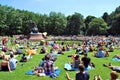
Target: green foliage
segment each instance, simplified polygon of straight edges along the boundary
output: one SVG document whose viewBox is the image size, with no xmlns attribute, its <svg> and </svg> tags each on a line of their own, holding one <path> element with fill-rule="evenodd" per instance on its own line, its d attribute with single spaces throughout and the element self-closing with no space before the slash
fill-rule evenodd
<svg viewBox="0 0 120 80">
<path fill-rule="evenodd" d="M 69 35 L 76 35 L 80 34 L 80 30 L 84 27 L 84 21 L 83 16 L 79 13 L 75 13 L 71 16 L 68 16 L 67 19 L 67 23 L 66 34 Z"/>
<path fill-rule="evenodd" d="M 65 15 L 61 13 L 51 12 L 49 15 L 49 23 L 48 27 L 49 25 L 48 29 L 48 33 L 50 33 L 54 35 L 62 35 L 64 33 L 66 26 L 66 21 L 67 23 Z"/>
<path fill-rule="evenodd" d="M 96 17 L 92 16 L 87 16 L 84 22 L 85 23 L 85 27 L 83 27 L 84 34 L 86 35 L 88 31 L 89 27 L 89 23 Z"/>
<path fill-rule="evenodd" d="M 91 35 L 101 35 L 106 34 L 107 26 L 106 22 L 103 22 L 105 21 L 101 18 L 94 18 L 89 24 L 90 28 L 88 30 L 88 34 Z"/>
<path fill-rule="evenodd" d="M 59 12 L 58 13 L 54 12 L 50 12 L 49 15 L 43 14 L 34 13 L 29 11 L 23 10 L 15 9 L 11 7 L 0 5 L 0 35 L 6 35 L 10 36 L 18 34 L 22 34 L 27 35 L 30 33 L 30 20 L 34 21 L 36 24 L 38 28 L 39 32 L 47 32 L 49 36 L 50 35 L 78 35 L 82 32 L 85 35 L 103 35 L 107 33 L 108 34 L 116 35 L 120 34 L 120 27 L 119 29 L 120 23 L 120 6 L 115 9 L 116 10 L 111 13 L 112 14 L 108 14 L 106 11 L 101 18 L 103 18 L 103 20 L 101 20 L 99 19 L 93 22 L 94 16 L 88 16 L 84 19 L 81 13 L 75 13 L 72 15 L 67 16 L 67 17 L 63 14 Z M 107 28 L 106 26 L 107 24 Z M 95 27 L 96 26 L 98 27 Z M 106 30 L 108 31 L 105 31 Z"/>
</svg>

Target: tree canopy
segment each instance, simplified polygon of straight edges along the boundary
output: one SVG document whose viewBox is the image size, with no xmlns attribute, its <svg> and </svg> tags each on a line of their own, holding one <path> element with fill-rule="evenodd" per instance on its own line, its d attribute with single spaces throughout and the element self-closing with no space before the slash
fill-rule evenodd
<svg viewBox="0 0 120 80">
<path fill-rule="evenodd" d="M 30 33 L 30 28 L 31 26 L 30 21 L 34 21 L 38 28 L 38 31 L 41 32 L 47 32 L 49 36 L 50 35 L 77 35 L 81 34 L 82 31 L 83 35 L 107 35 L 105 34 L 119 35 L 120 33 L 120 6 L 115 9 L 111 14 L 106 13 L 108 12 L 104 12 L 102 16 L 98 18 L 97 18 L 93 16 L 87 16 L 85 19 L 84 16 L 82 14 L 75 12 L 74 14 L 67 16 L 66 17 L 63 13 L 57 12 L 59 13 L 53 12 L 48 13 L 50 14 L 44 14 L 36 13 L 25 10 L 14 9 L 14 8 L 7 6 L 0 5 L 0 35 L 6 35 L 10 36 L 18 34 L 22 34 L 27 35 Z"/>
</svg>

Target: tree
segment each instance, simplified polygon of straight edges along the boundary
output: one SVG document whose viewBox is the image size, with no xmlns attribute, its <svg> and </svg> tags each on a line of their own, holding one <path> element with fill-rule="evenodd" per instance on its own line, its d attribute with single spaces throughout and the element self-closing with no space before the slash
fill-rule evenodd
<svg viewBox="0 0 120 80">
<path fill-rule="evenodd" d="M 84 22 L 85 23 L 85 27 L 83 27 L 84 34 L 86 35 L 89 28 L 89 23 L 96 17 L 92 16 L 87 16 Z"/>
<path fill-rule="evenodd" d="M 63 34 L 65 30 L 64 30 L 66 26 L 66 19 L 65 15 L 61 13 L 51 12 L 49 15 L 48 25 L 47 30 L 48 28 L 48 33 L 54 35 L 62 35 Z"/>
<path fill-rule="evenodd" d="M 109 33 L 113 35 L 117 35 L 120 34 L 120 14 L 116 14 L 113 20 L 112 21 L 111 27 L 112 26 L 109 30 Z"/>
<path fill-rule="evenodd" d="M 109 29 L 107 27 L 107 23 L 101 18 L 94 18 L 89 24 L 90 28 L 88 30 L 88 35 L 102 35 L 106 34 L 106 30 Z"/>
<path fill-rule="evenodd" d="M 15 10 L 9 13 L 10 19 L 7 21 L 10 21 L 9 24 L 10 35 L 13 36 L 11 35 L 21 34 L 22 33 L 21 29 L 22 31 L 22 16 L 20 12 L 18 11 L 20 10 Z"/>
<path fill-rule="evenodd" d="M 72 16 L 68 16 L 67 19 L 67 26 L 66 30 L 67 28 L 66 32 L 67 30 L 66 34 L 69 35 L 76 35 L 80 34 L 80 30 L 84 27 L 84 20 L 82 15 L 78 13 L 73 14 Z"/>
<path fill-rule="evenodd" d="M 120 33 L 120 6 L 118 7 L 117 7 L 115 11 L 112 12 L 109 16 L 111 20 L 110 21 L 110 29 L 108 30 L 109 34 L 115 35 L 119 35 Z"/>
<path fill-rule="evenodd" d="M 109 23 L 111 23 L 111 19 L 107 12 L 105 12 L 102 17 L 107 24 L 109 28 L 111 24 Z"/>
<path fill-rule="evenodd" d="M 47 31 L 48 21 L 48 15 L 45 14 L 43 15 L 40 14 L 39 16 L 38 25 L 39 32 L 46 32 Z"/>
</svg>

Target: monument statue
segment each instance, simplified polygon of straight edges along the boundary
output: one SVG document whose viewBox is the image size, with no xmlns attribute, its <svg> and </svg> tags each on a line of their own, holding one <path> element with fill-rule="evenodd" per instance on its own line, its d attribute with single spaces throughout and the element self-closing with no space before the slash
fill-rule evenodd
<svg viewBox="0 0 120 80">
<path fill-rule="evenodd" d="M 34 21 L 30 20 L 30 36 L 29 40 L 43 40 L 44 39 L 42 35 L 42 33 L 39 33 L 36 23 Z"/>
<path fill-rule="evenodd" d="M 36 23 L 32 21 L 30 21 L 30 32 L 33 33 L 38 33 L 38 29 Z"/>
</svg>

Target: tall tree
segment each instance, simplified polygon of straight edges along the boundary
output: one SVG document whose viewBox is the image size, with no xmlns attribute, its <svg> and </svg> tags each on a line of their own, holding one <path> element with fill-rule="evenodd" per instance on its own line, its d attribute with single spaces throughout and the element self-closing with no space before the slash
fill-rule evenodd
<svg viewBox="0 0 120 80">
<path fill-rule="evenodd" d="M 118 7 L 117 7 L 115 11 L 114 11 L 109 15 L 110 19 L 109 23 L 111 24 L 109 24 L 110 28 L 108 31 L 109 34 L 115 35 L 119 35 L 120 34 L 120 30 L 119 25 L 120 27 L 120 21 L 119 23 L 120 19 L 120 6 Z"/>
<path fill-rule="evenodd" d="M 51 12 L 49 15 L 49 19 L 48 26 L 50 26 L 46 29 L 48 29 L 48 33 L 55 35 L 60 35 L 64 33 L 64 30 L 66 26 L 66 19 L 65 15 L 61 13 Z"/>
<path fill-rule="evenodd" d="M 76 13 L 71 16 L 68 16 L 67 19 L 67 29 L 66 27 L 67 31 L 67 33 L 66 31 L 67 35 L 76 35 L 80 34 L 81 28 L 85 27 L 84 26 L 84 21 L 83 17 L 80 13 Z"/>
<path fill-rule="evenodd" d="M 111 24 L 111 19 L 107 12 L 105 12 L 102 17 L 107 24 L 109 28 Z"/>
<path fill-rule="evenodd" d="M 88 35 L 102 35 L 106 34 L 106 30 L 109 29 L 107 27 L 107 23 L 101 18 L 94 18 L 89 24 L 90 27 L 88 31 Z"/>
<path fill-rule="evenodd" d="M 83 27 L 84 35 L 86 35 L 89 28 L 89 23 L 96 17 L 92 16 L 87 16 L 84 22 L 85 23 L 85 27 Z"/>
</svg>

